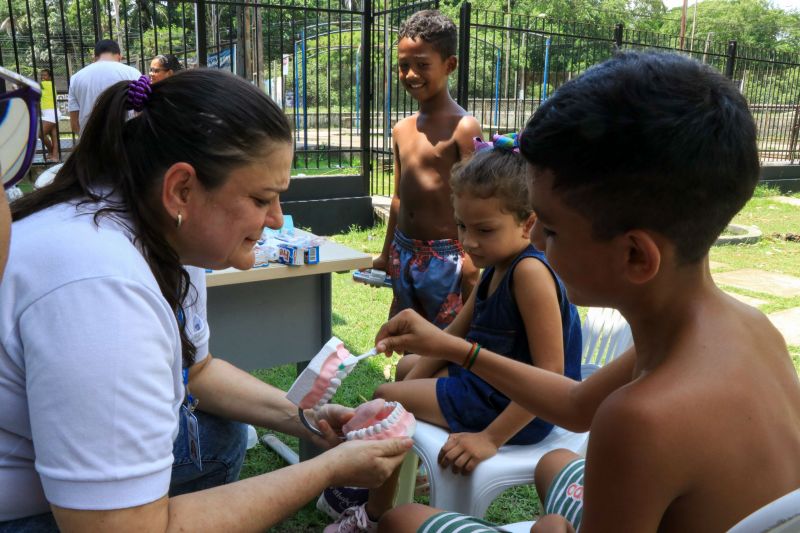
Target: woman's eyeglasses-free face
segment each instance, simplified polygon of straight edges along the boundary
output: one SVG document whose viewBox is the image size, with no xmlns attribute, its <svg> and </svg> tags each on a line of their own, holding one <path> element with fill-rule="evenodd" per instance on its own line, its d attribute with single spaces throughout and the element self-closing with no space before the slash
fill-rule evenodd
<svg viewBox="0 0 800 533">
<path fill-rule="evenodd" d="M 41 97 L 41 88 L 37 83 L 7 69 L 0 67 L 0 125 L 0 175 L 5 189 L 12 187 L 26 174 L 32 161 L 35 150 L 39 104 Z"/>
</svg>

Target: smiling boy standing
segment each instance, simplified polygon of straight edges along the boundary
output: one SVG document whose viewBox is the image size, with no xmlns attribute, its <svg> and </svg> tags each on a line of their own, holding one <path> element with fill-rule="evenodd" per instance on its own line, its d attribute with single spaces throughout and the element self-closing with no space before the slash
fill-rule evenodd
<svg viewBox="0 0 800 533">
<path fill-rule="evenodd" d="M 392 131 L 394 163 L 394 190 L 383 251 L 373 262 L 373 267 L 391 274 L 394 297 L 389 314 L 390 318 L 405 309 L 411 308 L 441 329 L 447 327 L 462 308 L 478 279 L 478 272 L 460 244 L 451 198 L 450 177 L 453 164 L 470 156 L 474 150 L 473 138 L 481 136 L 479 123 L 453 100 L 448 89 L 448 77 L 457 68 L 457 28 L 451 20 L 436 10 L 424 10 L 414 14 L 404 21 L 399 30 L 398 61 L 399 78 L 409 95 L 419 103 L 419 111 L 395 124 Z M 344 510 L 365 504 L 368 494 L 367 489 L 337 487 L 326 489 L 319 499 L 317 507 L 336 520 Z M 402 360 L 397 369 L 398 381 L 406 374 L 412 365 Z"/>
<path fill-rule="evenodd" d="M 436 10 L 426 10 L 415 13 L 404 22 L 399 31 L 398 54 L 399 78 L 409 95 L 420 103 L 418 112 L 398 122 L 392 130 L 394 162 L 394 189 L 383 252 L 373 261 L 373 268 L 385 270 L 392 276 L 394 297 L 389 317 L 406 308 L 412 308 L 442 329 L 449 324 L 458 312 L 477 281 L 477 270 L 466 256 L 457 238 L 457 231 L 450 196 L 449 181 L 452 165 L 473 153 L 473 138 L 481 135 L 479 123 L 453 100 L 448 91 L 448 77 L 456 68 L 457 29 L 451 20 Z"/>
</svg>

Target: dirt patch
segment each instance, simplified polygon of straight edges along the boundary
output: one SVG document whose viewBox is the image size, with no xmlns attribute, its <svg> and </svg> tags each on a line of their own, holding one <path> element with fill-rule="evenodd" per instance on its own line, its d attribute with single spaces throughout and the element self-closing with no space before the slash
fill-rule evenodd
<svg viewBox="0 0 800 533">
<path fill-rule="evenodd" d="M 800 234 L 796 233 L 775 233 L 771 236 L 776 239 L 783 240 L 789 242 L 800 242 Z"/>
</svg>

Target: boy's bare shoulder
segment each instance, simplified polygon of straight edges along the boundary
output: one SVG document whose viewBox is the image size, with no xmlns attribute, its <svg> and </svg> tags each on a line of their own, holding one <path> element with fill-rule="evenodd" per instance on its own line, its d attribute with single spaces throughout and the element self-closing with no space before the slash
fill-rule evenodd
<svg viewBox="0 0 800 533">
<path fill-rule="evenodd" d="M 456 140 L 467 139 L 472 139 L 481 135 L 481 126 L 477 119 L 472 115 L 466 112 L 464 112 L 459 119 L 455 129 L 454 136 Z"/>
<path fill-rule="evenodd" d="M 403 134 L 411 129 L 415 128 L 417 120 L 418 112 L 411 115 L 400 120 L 393 126 L 392 131 L 393 136 L 403 135 Z"/>
</svg>

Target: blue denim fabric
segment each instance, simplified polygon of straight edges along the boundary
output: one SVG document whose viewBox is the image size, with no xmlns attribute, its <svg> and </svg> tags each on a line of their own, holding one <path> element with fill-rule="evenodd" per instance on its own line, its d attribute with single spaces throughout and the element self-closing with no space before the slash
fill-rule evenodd
<svg viewBox="0 0 800 533">
<path fill-rule="evenodd" d="M 201 490 L 236 481 L 243 463 L 246 449 L 247 429 L 246 425 L 217 417 L 200 411 L 195 411 L 199 425 L 203 472 L 199 471 L 191 461 L 186 436 L 186 423 L 184 417 L 180 417 L 180 431 L 174 443 L 173 451 L 174 459 L 169 495 L 175 496 Z M 0 533 L 55 533 L 59 531 L 52 513 L 43 514 L 0 523 Z"/>
<path fill-rule="evenodd" d="M 59 529 L 51 512 L 42 514 L 4 522 L 0 522 L 0 533 L 58 533 Z"/>
<path fill-rule="evenodd" d="M 543 253 L 529 245 L 512 263 L 492 295 L 488 295 L 488 289 L 495 271 L 494 267 L 486 268 L 478 285 L 473 316 L 466 340 L 479 343 L 482 347 L 515 360 L 531 364 L 528 335 L 513 293 L 513 276 L 516 265 L 522 260 L 529 257 L 537 259 L 550 269 L 559 301 L 562 322 L 564 354 L 564 372 L 566 376 L 580 381 L 580 361 L 582 345 L 580 320 L 575 307 L 567 300 L 565 287 L 549 266 Z M 476 375 L 451 362 L 448 366 L 448 377 L 438 379 L 436 385 L 437 400 L 451 432 L 478 432 L 484 429 L 507 408 L 510 402 L 508 398 Z M 508 444 L 533 444 L 545 438 L 553 428 L 552 424 L 538 417 L 509 439 Z"/>
<path fill-rule="evenodd" d="M 186 435 L 186 422 L 183 416 L 180 417 L 180 431 L 175 441 L 173 450 L 174 460 L 169 495 L 176 496 L 225 484 L 238 480 L 239 475 L 246 451 L 247 428 L 245 424 L 224 419 L 199 411 L 195 411 L 198 420 L 203 471 L 199 471 L 191 460 Z"/>
</svg>

